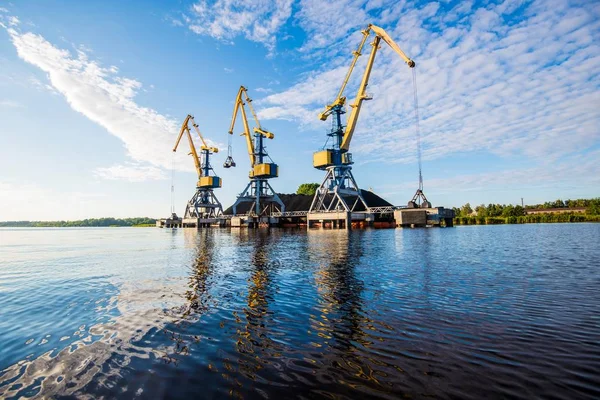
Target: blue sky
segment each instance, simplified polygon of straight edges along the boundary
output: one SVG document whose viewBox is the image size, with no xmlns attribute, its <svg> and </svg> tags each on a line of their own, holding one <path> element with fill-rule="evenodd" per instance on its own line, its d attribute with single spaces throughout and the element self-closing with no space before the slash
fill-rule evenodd
<svg viewBox="0 0 600 400">
<path fill-rule="evenodd" d="M 182 150 L 173 157 L 171 150 L 179 125 L 188 113 L 193 114 L 205 136 L 222 150 L 212 161 L 224 184 L 216 193 L 226 207 L 246 185 L 249 162 L 242 137 L 232 138 L 237 169 L 222 169 L 234 97 L 240 84 L 247 86 L 264 127 L 276 133 L 267 150 L 280 166 L 280 177 L 271 183 L 278 192 L 291 193 L 303 182 L 320 182 L 324 173 L 311 168 L 312 153 L 324 145 L 329 122 L 318 121 L 317 114 L 334 98 L 361 37 L 360 32 L 369 22 L 383 27 L 417 64 L 425 192 L 435 205 L 454 206 L 485 203 L 535 203 L 558 198 L 596 197 L 600 195 L 600 3 L 593 1 L 450 1 L 430 2 L 343 0 L 327 3 L 315 0 L 256 1 L 248 2 L 231 0 L 162 2 L 72 1 L 0 1 L 0 220 L 75 219 L 89 217 L 166 216 L 170 209 L 171 170 L 174 166 L 176 210 L 181 214 L 196 185 L 192 160 Z M 385 44 L 378 54 L 368 90 L 375 99 L 365 102 L 351 148 L 355 162 L 353 171 L 360 187 L 370 188 L 395 204 L 406 204 L 418 186 L 411 72 Z M 361 57 L 346 94 L 352 100 L 367 57 Z"/>
</svg>

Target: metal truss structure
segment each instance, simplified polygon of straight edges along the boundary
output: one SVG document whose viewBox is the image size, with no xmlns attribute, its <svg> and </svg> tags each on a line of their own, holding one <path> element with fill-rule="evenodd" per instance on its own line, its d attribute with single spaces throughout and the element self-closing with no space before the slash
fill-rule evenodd
<svg viewBox="0 0 600 400">
<path fill-rule="evenodd" d="M 369 208 L 360 191 L 351 171 L 351 166 L 347 165 L 340 165 L 327 167 L 325 178 L 317 190 L 310 207 L 309 212 L 314 213 L 339 211 L 354 212 L 358 204 L 362 204 L 368 212 Z"/>
<path fill-rule="evenodd" d="M 236 200 L 233 206 L 233 214 L 237 216 L 237 206 L 242 203 L 252 203 L 248 214 L 260 216 L 265 215 L 270 215 L 274 212 L 281 212 L 285 211 L 284 203 L 270 185 L 267 179 L 259 179 L 253 178 L 247 185 L 243 191 Z"/>
<path fill-rule="evenodd" d="M 208 189 L 198 188 L 192 198 L 188 201 L 185 212 L 184 218 L 217 218 L 223 215 L 222 205 L 214 194 L 212 189 Z"/>
</svg>

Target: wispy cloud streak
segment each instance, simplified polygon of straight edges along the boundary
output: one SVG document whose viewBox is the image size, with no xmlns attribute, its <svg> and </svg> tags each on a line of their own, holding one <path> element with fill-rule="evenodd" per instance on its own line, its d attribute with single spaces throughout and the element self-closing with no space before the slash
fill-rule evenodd
<svg viewBox="0 0 600 400">
<path fill-rule="evenodd" d="M 55 46 L 40 35 L 29 32 L 23 33 L 16 28 L 6 27 L 19 56 L 25 61 L 39 68 L 47 74 L 49 82 L 54 91 L 62 95 L 73 109 L 104 128 L 123 142 L 127 154 L 135 163 L 98 169 L 95 173 L 98 177 L 106 179 L 123 179 L 131 181 L 154 180 L 164 178 L 163 169 L 170 169 L 173 164 L 173 157 L 170 149 L 179 130 L 180 123 L 150 108 L 141 106 L 134 100 L 142 85 L 140 81 L 118 75 L 118 67 L 110 66 L 106 67 L 89 58 L 88 52 L 80 49 L 75 54 Z M 193 171 L 193 167 L 183 152 L 177 154 L 174 165 L 176 169 Z"/>
</svg>

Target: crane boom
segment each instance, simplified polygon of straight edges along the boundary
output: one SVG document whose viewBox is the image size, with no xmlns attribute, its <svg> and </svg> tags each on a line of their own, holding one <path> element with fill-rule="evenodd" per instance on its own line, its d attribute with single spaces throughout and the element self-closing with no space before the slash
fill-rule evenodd
<svg viewBox="0 0 600 400">
<path fill-rule="evenodd" d="M 348 151 L 350 144 L 356 125 L 362 104 L 363 101 L 372 99 L 366 94 L 366 89 L 372 68 L 374 59 L 378 49 L 381 38 L 376 36 L 372 44 L 372 48 L 366 68 L 354 102 L 351 106 L 352 110 L 348 119 L 345 131 L 340 146 L 340 150 Z"/>
<path fill-rule="evenodd" d="M 382 39 L 402 58 L 410 68 L 415 68 L 415 62 L 408 57 L 393 40 L 387 33 L 383 28 L 370 24 L 369 27 L 376 35 Z"/>
<path fill-rule="evenodd" d="M 190 115 L 190 119 L 194 128 L 198 135 L 201 140 L 202 144 L 201 149 L 204 150 L 209 150 L 209 151 L 214 153 L 218 153 L 219 149 L 216 147 L 208 146 L 203 136 L 200 131 L 197 123 L 195 123 L 194 117 Z"/>
<path fill-rule="evenodd" d="M 372 99 L 366 94 L 366 89 L 379 45 L 382 39 L 403 59 L 410 68 L 414 68 L 415 62 L 408 57 L 406 55 L 386 32 L 381 28 L 371 24 L 368 29 L 373 31 L 376 35 L 372 44 L 372 48 L 366 68 L 354 102 L 351 106 L 352 110 L 348 119 L 344 135 L 340 147 L 341 151 L 348 151 L 357 122 L 363 101 Z"/>
<path fill-rule="evenodd" d="M 326 108 L 323 112 L 319 114 L 319 119 L 325 121 L 328 117 L 332 111 L 335 106 L 342 106 L 345 104 L 346 98 L 343 94 L 351 75 L 358 60 L 358 59 L 362 54 L 361 52 L 368 37 L 369 37 L 370 32 L 368 28 L 365 30 L 361 31 L 363 38 L 357 50 L 352 53 L 354 57 L 350 67 L 346 74 L 342 85 L 339 91 L 335 101 L 331 104 L 326 106 Z"/>
<path fill-rule="evenodd" d="M 254 166 L 255 162 L 255 154 L 253 141 L 251 135 L 247 117 L 244 105 L 243 96 L 245 93 L 247 99 L 248 97 L 245 86 L 241 86 L 236 97 L 233 114 L 228 134 L 233 134 L 233 131 L 237 117 L 237 113 L 241 108 L 242 122 L 244 126 L 244 131 L 242 134 L 246 139 L 247 150 L 249 155 L 251 166 Z"/>
<path fill-rule="evenodd" d="M 176 152 L 181 139 L 184 133 L 186 133 L 189 143 L 190 149 L 190 153 L 192 156 L 199 179 L 202 175 L 202 170 L 200 161 L 188 126 L 189 120 L 194 118 L 188 114 L 183 123 L 181 127 L 180 132 L 175 145 L 172 151 Z"/>
<path fill-rule="evenodd" d="M 260 122 L 254 109 L 251 103 L 252 100 L 247 93 L 247 89 L 243 86 L 240 86 L 235 102 L 230 127 L 228 133 L 232 135 L 237 118 L 238 111 L 241 111 L 242 121 L 244 128 L 243 137 L 245 135 L 248 154 L 250 159 L 251 166 L 253 167 L 257 164 L 255 147 L 251 135 L 247 116 L 245 108 L 246 103 L 250 109 L 256 125 L 256 126 L 252 131 L 258 134 L 269 139 L 274 139 L 274 134 L 261 128 Z"/>
</svg>

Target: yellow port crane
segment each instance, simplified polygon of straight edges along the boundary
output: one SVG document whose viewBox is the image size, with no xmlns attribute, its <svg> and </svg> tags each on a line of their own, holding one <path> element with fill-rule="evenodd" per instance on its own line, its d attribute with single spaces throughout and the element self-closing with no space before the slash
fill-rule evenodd
<svg viewBox="0 0 600 400">
<path fill-rule="evenodd" d="M 352 156 L 349 152 L 350 145 L 357 123 L 363 101 L 372 99 L 366 91 L 374 62 L 381 40 L 388 44 L 404 61 L 411 68 L 415 68 L 415 62 L 409 58 L 383 29 L 370 23 L 367 28 L 362 31 L 363 37 L 357 50 L 353 52 L 353 59 L 335 100 L 324 109 L 319 115 L 319 119 L 323 121 L 327 120 L 329 116 L 334 115 L 332 130 L 327 134 L 333 143 L 328 147 L 313 154 L 313 166 L 318 169 L 327 171 L 325 178 L 316 192 L 309 212 L 316 212 L 341 211 L 352 212 L 359 203 L 363 204 L 367 211 L 368 207 L 351 172 Z M 344 108 L 346 101 L 344 91 L 355 68 L 357 61 L 366 42 L 372 32 L 375 34 L 369 58 L 359 86 L 357 95 L 351 107 L 350 115 L 345 126 L 342 122 L 342 115 L 346 112 Z"/>
<path fill-rule="evenodd" d="M 189 143 L 190 151 L 189 155 L 192 156 L 198 177 L 195 194 L 188 202 L 186 208 L 184 218 L 202 218 L 207 219 L 219 217 L 223 212 L 221 204 L 214 194 L 213 189 L 220 188 L 222 184 L 221 178 L 215 175 L 214 171 L 210 163 L 210 156 L 214 153 L 218 153 L 218 148 L 210 146 L 207 144 L 196 123 L 193 116 L 188 114 L 185 119 L 182 125 L 177 139 L 172 151 L 176 152 L 182 138 L 185 133 Z M 201 149 L 201 159 L 199 156 L 190 131 L 190 121 L 202 143 Z"/>
<path fill-rule="evenodd" d="M 256 113 L 252 105 L 252 100 L 249 96 L 245 87 L 240 86 L 235 100 L 231 123 L 228 133 L 229 137 L 228 155 L 223 166 L 228 168 L 237 166 L 232 156 L 231 139 L 239 110 L 241 113 L 241 117 L 244 129 L 240 136 L 245 136 L 248 155 L 250 160 L 249 183 L 237 198 L 233 206 L 233 214 L 237 216 L 237 207 L 240 203 L 251 202 L 252 205 L 248 213 L 260 216 L 266 214 L 270 207 L 278 208 L 280 212 L 285 212 L 285 206 L 270 184 L 269 179 L 278 177 L 278 165 L 274 163 L 267 153 L 264 143 L 264 139 L 274 139 L 274 133 L 262 128 Z M 246 104 L 250 110 L 256 125 L 251 133 L 245 108 Z"/>
</svg>

